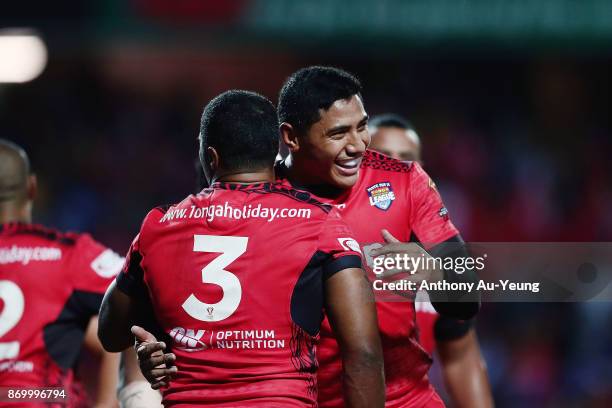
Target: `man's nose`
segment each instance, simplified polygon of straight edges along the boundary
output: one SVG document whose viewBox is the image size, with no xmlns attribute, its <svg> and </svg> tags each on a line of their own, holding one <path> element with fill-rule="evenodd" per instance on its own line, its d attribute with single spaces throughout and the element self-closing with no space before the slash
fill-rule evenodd
<svg viewBox="0 0 612 408">
<path fill-rule="evenodd" d="M 346 146 L 346 150 L 348 154 L 352 155 L 356 155 L 363 154 L 368 146 L 368 142 L 367 138 L 362 137 L 361 132 L 353 132 L 350 140 Z"/>
</svg>

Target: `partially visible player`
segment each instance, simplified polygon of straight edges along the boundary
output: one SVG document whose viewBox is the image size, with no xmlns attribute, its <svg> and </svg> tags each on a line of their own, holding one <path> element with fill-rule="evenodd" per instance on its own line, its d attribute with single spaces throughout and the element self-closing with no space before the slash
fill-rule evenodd
<svg viewBox="0 0 612 408">
<path fill-rule="evenodd" d="M 95 406 L 114 407 L 116 403 L 115 393 L 118 356 L 104 352 L 96 337 L 85 334 L 97 332 L 97 315 L 104 292 L 121 268 L 122 257 L 95 241 L 87 234 L 64 233 L 32 223 L 32 208 L 37 189 L 36 177 L 31 172 L 28 158 L 23 149 L 9 141 L 0 139 L 0 302 L 3 306 L 0 313 L 0 387 L 59 387 L 64 390 L 70 407 L 77 406 L 80 400 L 71 394 L 74 381 L 73 370 L 83 344 L 101 357 L 100 372 L 96 374 L 100 385 Z M 33 402 L 27 406 L 49 406 Z M 3 402 L 1 406 L 14 406 L 10 403 Z"/>
<path fill-rule="evenodd" d="M 107 293 L 100 312 L 99 335 L 106 350 L 121 350 L 132 342 L 131 325 L 139 322 L 141 300 L 149 294 L 155 317 L 167 336 L 179 370 L 163 393 L 164 405 L 229 407 L 242 406 L 316 407 L 317 394 L 316 372 L 317 368 L 316 346 L 324 306 L 339 340 L 345 372 L 344 383 L 345 404 L 349 407 L 382 407 L 384 403 L 384 381 L 381 348 L 373 296 L 361 265 L 360 250 L 349 229 L 333 207 L 321 203 L 307 193 L 275 180 L 273 166 L 278 147 L 278 122 L 274 106 L 262 96 L 247 91 L 229 91 L 213 99 L 206 107 L 202 116 L 200 136 L 200 158 L 210 187 L 172 206 L 152 210 L 147 216 L 129 252 L 124 269 Z"/>
<path fill-rule="evenodd" d="M 441 366 L 446 387 L 455 407 L 493 407 L 493 400 L 485 364 L 481 354 L 475 329 L 469 320 L 459 320 L 439 315 L 431 304 L 426 292 L 419 291 L 415 303 L 417 325 L 419 329 L 419 341 L 431 355 L 436 347 L 441 360 Z M 419 136 L 411 124 L 401 116 L 393 114 L 385 114 L 370 118 L 369 125 L 371 140 L 370 148 L 400 161 L 414 161 L 422 164 L 421 154 L 422 148 Z"/>
</svg>

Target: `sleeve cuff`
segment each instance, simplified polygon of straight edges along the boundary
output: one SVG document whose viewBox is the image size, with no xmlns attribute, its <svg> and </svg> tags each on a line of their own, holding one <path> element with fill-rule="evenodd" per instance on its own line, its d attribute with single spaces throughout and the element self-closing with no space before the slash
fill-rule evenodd
<svg viewBox="0 0 612 408">
<path fill-rule="evenodd" d="M 332 260 L 328 263 L 324 265 L 323 272 L 323 279 L 326 280 L 328 279 L 336 273 L 342 270 L 350 268 L 362 268 L 362 261 L 360 256 L 356 255 L 346 255 Z"/>
<path fill-rule="evenodd" d="M 473 320 L 460 320 L 443 316 L 441 315 L 436 321 L 434 328 L 434 334 L 436 341 L 449 341 L 458 339 L 466 335 L 473 326 Z"/>
<path fill-rule="evenodd" d="M 137 280 L 131 275 L 122 272 L 117 275 L 116 280 L 116 285 L 119 290 L 125 294 L 131 297 L 137 296 L 146 292 L 146 288 L 143 282 Z"/>
</svg>

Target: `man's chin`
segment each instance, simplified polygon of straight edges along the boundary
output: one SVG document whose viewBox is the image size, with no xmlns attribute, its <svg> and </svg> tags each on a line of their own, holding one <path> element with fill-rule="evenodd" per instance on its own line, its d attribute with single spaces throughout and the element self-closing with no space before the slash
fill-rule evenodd
<svg viewBox="0 0 612 408">
<path fill-rule="evenodd" d="M 357 182 L 359 177 L 359 173 L 355 173 L 357 174 L 349 176 L 344 176 L 334 175 L 332 179 L 335 186 L 336 187 L 340 189 L 349 189 L 353 187 Z"/>
</svg>

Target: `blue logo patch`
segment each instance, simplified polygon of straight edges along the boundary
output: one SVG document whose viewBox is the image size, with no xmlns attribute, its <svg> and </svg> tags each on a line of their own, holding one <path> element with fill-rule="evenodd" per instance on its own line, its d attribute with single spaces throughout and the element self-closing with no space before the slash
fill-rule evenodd
<svg viewBox="0 0 612 408">
<path fill-rule="evenodd" d="M 381 210 L 386 211 L 390 207 L 392 203 L 395 199 L 395 195 L 393 191 L 389 182 L 380 182 L 382 183 L 377 183 L 371 186 L 366 189 L 369 199 L 370 206 L 374 206 Z"/>
</svg>

